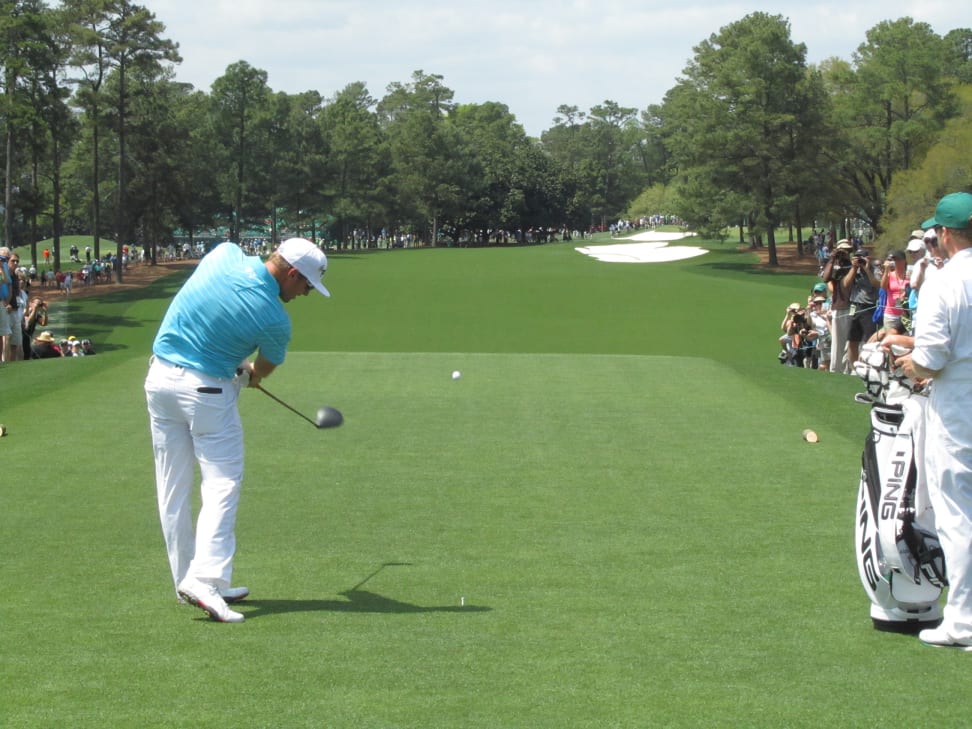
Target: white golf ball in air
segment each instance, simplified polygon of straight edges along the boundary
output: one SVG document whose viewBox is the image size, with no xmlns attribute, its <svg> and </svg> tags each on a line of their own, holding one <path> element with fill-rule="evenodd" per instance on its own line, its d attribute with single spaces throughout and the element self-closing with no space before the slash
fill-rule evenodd
<svg viewBox="0 0 972 729">
<path fill-rule="evenodd" d="M 456 370 L 452 372 L 452 379 L 454 380 L 458 380 L 461 376 L 461 375 L 460 371 Z"/>
</svg>

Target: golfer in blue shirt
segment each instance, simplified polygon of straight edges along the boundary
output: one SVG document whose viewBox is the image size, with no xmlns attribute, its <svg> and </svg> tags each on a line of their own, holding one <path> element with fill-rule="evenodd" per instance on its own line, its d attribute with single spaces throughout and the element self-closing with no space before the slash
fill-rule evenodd
<svg viewBox="0 0 972 729">
<path fill-rule="evenodd" d="M 219 622 L 242 622 L 245 616 L 227 607 L 250 594 L 246 587 L 232 587 L 232 562 L 235 551 L 235 524 L 243 472 L 244 455 L 242 425 L 237 406 L 240 388 L 256 385 L 284 361 L 292 328 L 283 304 L 314 289 L 329 297 L 321 281 L 327 266 L 326 255 L 309 240 L 294 238 L 283 242 L 267 261 L 246 255 L 238 245 L 225 242 L 206 255 L 170 304 L 157 334 L 145 387 L 154 452 L 159 513 L 174 584 L 179 598 L 199 607 Z M 194 532 L 191 501 L 196 463 L 201 471 L 201 504 Z"/>
</svg>

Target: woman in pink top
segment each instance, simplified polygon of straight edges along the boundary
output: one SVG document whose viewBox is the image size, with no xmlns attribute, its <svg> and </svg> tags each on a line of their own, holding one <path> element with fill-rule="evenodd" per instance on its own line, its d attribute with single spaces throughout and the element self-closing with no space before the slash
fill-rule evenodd
<svg viewBox="0 0 972 729">
<path fill-rule="evenodd" d="M 889 253 L 885 262 L 881 282 L 881 288 L 887 293 L 884 314 L 883 326 L 889 332 L 894 333 L 900 325 L 901 319 L 906 310 L 908 280 L 906 270 L 906 260 L 904 251 L 894 251 Z M 898 304 L 904 304 L 904 308 Z"/>
</svg>

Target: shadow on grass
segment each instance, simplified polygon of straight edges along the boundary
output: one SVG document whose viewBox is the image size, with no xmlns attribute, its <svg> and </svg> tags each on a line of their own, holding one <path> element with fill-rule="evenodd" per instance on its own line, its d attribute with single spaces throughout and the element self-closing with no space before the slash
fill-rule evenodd
<svg viewBox="0 0 972 729">
<path fill-rule="evenodd" d="M 91 339 L 96 343 L 95 349 L 98 353 L 126 349 L 126 345 L 122 345 L 104 342 L 104 337 L 113 330 L 143 328 L 147 321 L 123 314 L 132 303 L 153 300 L 171 300 L 192 271 L 180 271 L 163 277 L 146 286 L 120 290 L 104 294 L 70 300 L 61 300 L 54 305 L 59 308 L 66 308 L 67 312 L 66 317 L 72 332 L 81 332 L 83 337 Z"/>
<path fill-rule="evenodd" d="M 335 612 L 393 614 L 486 612 L 492 609 L 488 607 L 467 605 L 435 606 L 423 606 L 397 600 L 372 592 L 360 590 L 350 590 L 340 593 L 345 599 L 277 600 L 248 600 L 238 604 L 247 620 L 269 615 L 302 612 Z"/>
<path fill-rule="evenodd" d="M 762 267 L 751 261 L 717 261 L 719 262 L 704 263 L 700 262 L 698 266 L 704 273 L 718 275 L 729 273 L 734 274 L 743 274 L 756 277 L 766 281 L 790 278 L 806 278 L 815 274 L 811 273 L 771 267 Z"/>
<path fill-rule="evenodd" d="M 376 593 L 360 589 L 363 585 L 381 572 L 387 567 L 410 566 L 408 562 L 385 562 L 361 580 L 354 587 L 340 593 L 346 599 L 338 600 L 251 600 L 241 603 L 241 607 L 251 606 L 256 609 L 244 611 L 247 620 L 267 615 L 301 612 L 341 612 L 387 614 L 407 614 L 440 612 L 453 613 L 491 611 L 490 607 L 461 605 L 439 606 L 423 606 L 392 599 Z"/>
</svg>

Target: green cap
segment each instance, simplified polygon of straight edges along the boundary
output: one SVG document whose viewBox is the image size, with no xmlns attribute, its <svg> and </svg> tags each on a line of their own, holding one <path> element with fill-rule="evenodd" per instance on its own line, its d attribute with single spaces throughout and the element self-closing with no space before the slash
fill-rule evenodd
<svg viewBox="0 0 972 729">
<path fill-rule="evenodd" d="M 939 202 L 936 208 L 934 217 L 927 220 L 921 226 L 926 229 L 938 226 L 954 229 L 967 229 L 972 221 L 972 194 L 963 192 L 956 192 L 944 196 Z"/>
<path fill-rule="evenodd" d="M 814 292 L 826 292 L 827 288 L 826 284 L 821 282 L 814 285 L 812 291 Z"/>
</svg>

